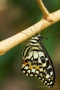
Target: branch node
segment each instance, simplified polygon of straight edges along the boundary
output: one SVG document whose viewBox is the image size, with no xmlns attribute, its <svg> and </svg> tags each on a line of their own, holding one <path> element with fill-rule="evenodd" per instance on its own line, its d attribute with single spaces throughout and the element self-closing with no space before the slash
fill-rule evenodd
<svg viewBox="0 0 60 90">
<path fill-rule="evenodd" d="M 37 2 L 39 6 L 39 8 L 40 8 L 42 12 L 44 17 L 45 17 L 49 16 L 49 12 L 48 11 L 44 5 L 42 1 L 43 0 L 37 0 Z"/>
</svg>

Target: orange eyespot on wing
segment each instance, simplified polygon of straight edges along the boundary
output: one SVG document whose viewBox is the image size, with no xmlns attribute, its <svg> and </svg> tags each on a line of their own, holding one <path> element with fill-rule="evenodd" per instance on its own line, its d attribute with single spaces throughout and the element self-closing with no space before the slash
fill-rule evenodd
<svg viewBox="0 0 60 90">
<path fill-rule="evenodd" d="M 21 64 L 25 65 L 28 63 L 24 62 Z"/>
</svg>

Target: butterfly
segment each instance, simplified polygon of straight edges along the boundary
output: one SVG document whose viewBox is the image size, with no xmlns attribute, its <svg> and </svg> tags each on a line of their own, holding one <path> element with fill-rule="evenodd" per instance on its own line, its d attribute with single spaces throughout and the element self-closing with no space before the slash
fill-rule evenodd
<svg viewBox="0 0 60 90">
<path fill-rule="evenodd" d="M 24 49 L 22 55 L 23 53 L 23 58 L 24 62 L 23 60 L 22 65 L 21 71 L 27 76 L 34 76 L 40 79 L 44 84 L 44 85 L 50 87 L 48 88 L 52 88 L 54 86 L 55 80 L 55 72 L 53 64 L 49 55 L 47 51 L 41 42 L 41 41 L 43 37 L 39 34 L 36 35 L 30 39 L 28 44 L 27 45 Z"/>
</svg>

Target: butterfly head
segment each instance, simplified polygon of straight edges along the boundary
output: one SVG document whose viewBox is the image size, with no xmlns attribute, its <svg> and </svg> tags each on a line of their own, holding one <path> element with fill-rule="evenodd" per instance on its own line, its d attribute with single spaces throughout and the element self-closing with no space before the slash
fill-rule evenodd
<svg viewBox="0 0 60 90">
<path fill-rule="evenodd" d="M 39 34 L 35 35 L 34 38 L 33 36 L 31 40 L 28 40 L 32 42 L 37 42 L 42 40 L 43 39 L 47 39 L 48 41 L 48 39 Z"/>
<path fill-rule="evenodd" d="M 42 41 L 40 40 L 44 37 L 43 36 L 39 34 L 37 35 L 36 35 L 39 41 Z"/>
<path fill-rule="evenodd" d="M 39 34 L 37 35 L 36 35 L 29 40 L 29 42 L 37 42 L 42 40 L 40 39 L 44 38 Z"/>
</svg>

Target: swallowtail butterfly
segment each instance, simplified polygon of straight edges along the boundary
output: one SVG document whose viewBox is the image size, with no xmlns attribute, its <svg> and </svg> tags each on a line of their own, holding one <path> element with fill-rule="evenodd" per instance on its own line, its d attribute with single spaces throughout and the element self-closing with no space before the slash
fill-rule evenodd
<svg viewBox="0 0 60 90">
<path fill-rule="evenodd" d="M 50 88 L 52 88 L 54 86 L 55 80 L 55 73 L 53 64 L 49 55 L 44 46 L 42 45 L 41 40 L 43 37 L 39 34 L 37 35 L 36 35 L 30 39 L 28 44 L 23 51 L 23 57 L 24 61 L 22 63 L 22 69 L 21 69 L 24 74 L 28 76 L 34 76 L 40 79 L 44 84 Z"/>
</svg>

